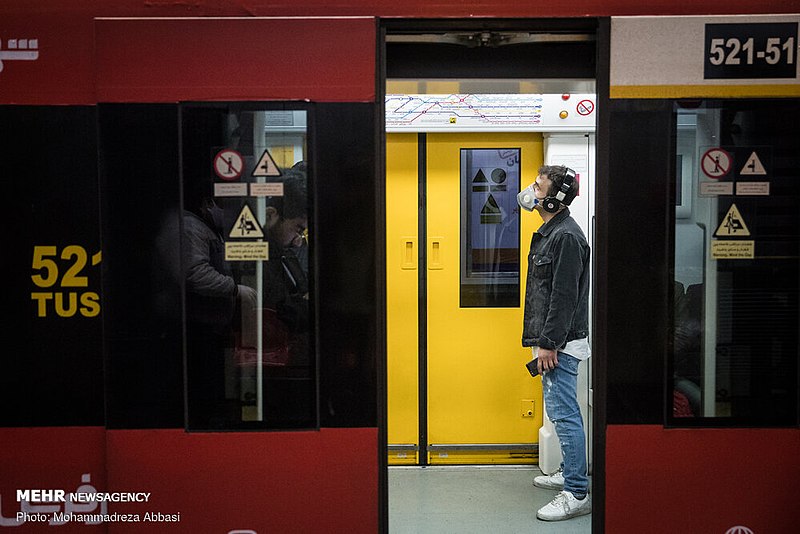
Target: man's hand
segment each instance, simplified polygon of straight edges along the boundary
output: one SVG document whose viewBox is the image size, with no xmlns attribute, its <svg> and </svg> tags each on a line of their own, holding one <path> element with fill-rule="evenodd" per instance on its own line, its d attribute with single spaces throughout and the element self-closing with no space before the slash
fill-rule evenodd
<svg viewBox="0 0 800 534">
<path fill-rule="evenodd" d="M 538 369 L 540 374 L 546 371 L 549 371 L 555 368 L 558 364 L 557 351 L 538 347 Z"/>
</svg>

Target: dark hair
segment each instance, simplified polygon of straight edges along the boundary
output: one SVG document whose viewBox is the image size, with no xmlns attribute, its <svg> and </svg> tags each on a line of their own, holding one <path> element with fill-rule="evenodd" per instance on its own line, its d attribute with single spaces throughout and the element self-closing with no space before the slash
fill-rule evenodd
<svg viewBox="0 0 800 534">
<path fill-rule="evenodd" d="M 215 200 L 214 189 L 214 184 L 212 180 L 208 179 L 201 179 L 194 181 L 187 180 L 184 182 L 183 195 L 183 205 L 186 210 L 201 216 L 209 204 Z"/>
<path fill-rule="evenodd" d="M 266 204 L 274 208 L 282 218 L 288 219 L 307 216 L 308 209 L 307 194 L 307 182 L 306 173 L 295 169 L 291 169 L 284 172 L 282 182 L 284 186 L 284 192 L 283 196 L 273 197 L 268 200 Z"/>
<path fill-rule="evenodd" d="M 539 175 L 545 175 L 552 181 L 550 190 L 546 196 L 555 196 L 560 190 L 566 176 L 567 167 L 558 165 L 542 165 L 538 170 Z M 576 176 L 561 202 L 565 205 L 570 205 L 579 192 L 579 184 Z"/>
</svg>

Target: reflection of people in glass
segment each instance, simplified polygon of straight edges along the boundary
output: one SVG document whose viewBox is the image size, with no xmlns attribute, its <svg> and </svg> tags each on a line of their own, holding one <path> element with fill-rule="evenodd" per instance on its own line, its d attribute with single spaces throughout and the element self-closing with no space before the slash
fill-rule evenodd
<svg viewBox="0 0 800 534">
<path fill-rule="evenodd" d="M 701 366 L 703 350 L 703 332 L 702 315 L 704 295 L 704 284 L 693 284 L 688 286 L 684 293 L 684 285 L 678 281 L 674 282 L 674 299 L 675 319 L 674 336 L 673 417 L 692 417 L 701 415 L 701 392 L 700 385 L 702 381 Z"/>
<path fill-rule="evenodd" d="M 230 346 L 234 328 L 238 330 L 240 323 L 236 318 L 250 318 L 257 299 L 253 288 L 236 284 L 225 256 L 223 233 L 223 211 L 210 195 L 202 195 L 194 201 L 188 194 L 183 219 L 183 265 L 185 280 L 187 344 L 189 383 L 190 420 L 194 426 L 209 423 L 214 425 L 237 416 L 234 406 L 225 407 L 224 382 L 224 359 L 226 347 Z M 253 337 L 252 320 L 246 320 L 241 337 Z"/>
<path fill-rule="evenodd" d="M 307 336 L 309 320 L 307 244 L 306 235 L 308 223 L 307 216 L 307 189 L 305 172 L 295 169 L 285 172 L 283 196 L 272 197 L 267 200 L 265 214 L 264 231 L 269 244 L 269 259 L 265 267 L 265 306 L 274 312 L 288 333 L 290 365 L 309 365 Z"/>
</svg>

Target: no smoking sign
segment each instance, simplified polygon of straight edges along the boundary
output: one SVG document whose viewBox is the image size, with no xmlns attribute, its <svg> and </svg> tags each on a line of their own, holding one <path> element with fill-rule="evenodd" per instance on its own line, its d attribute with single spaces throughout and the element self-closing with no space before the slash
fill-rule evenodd
<svg viewBox="0 0 800 534">
<path fill-rule="evenodd" d="M 583 116 L 587 116 L 594 111 L 594 103 L 590 100 L 586 99 L 580 101 L 577 106 L 576 110 L 579 114 Z"/>
</svg>

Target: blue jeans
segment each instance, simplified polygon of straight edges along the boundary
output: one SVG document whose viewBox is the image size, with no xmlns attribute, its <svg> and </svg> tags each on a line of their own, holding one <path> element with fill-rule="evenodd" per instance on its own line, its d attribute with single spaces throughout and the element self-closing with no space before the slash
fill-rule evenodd
<svg viewBox="0 0 800 534">
<path fill-rule="evenodd" d="M 568 354 L 558 351 L 558 367 L 544 373 L 542 378 L 545 405 L 548 416 L 553 423 L 559 440 L 563 459 L 561 464 L 565 481 L 563 489 L 579 495 L 588 493 L 588 472 L 585 448 L 585 436 L 582 418 L 577 398 L 577 383 L 579 360 Z"/>
</svg>

